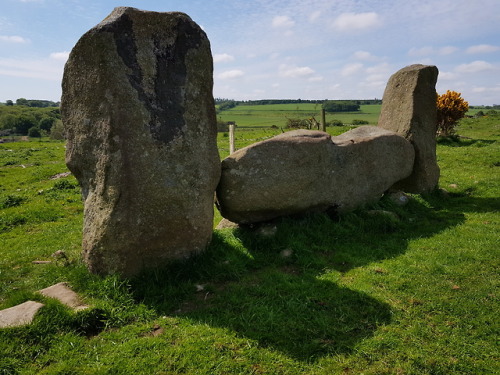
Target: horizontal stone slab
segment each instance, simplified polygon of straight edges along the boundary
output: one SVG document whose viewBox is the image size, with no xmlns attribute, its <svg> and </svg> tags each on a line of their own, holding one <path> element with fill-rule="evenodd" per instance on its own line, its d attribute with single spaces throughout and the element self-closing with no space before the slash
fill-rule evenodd
<svg viewBox="0 0 500 375">
<path fill-rule="evenodd" d="M 14 327 L 26 325 L 30 324 L 33 320 L 36 314 L 45 304 L 33 301 L 27 301 L 23 303 L 0 311 L 0 328 Z"/>
<path fill-rule="evenodd" d="M 80 310 L 88 308 L 88 306 L 82 303 L 80 298 L 66 283 L 62 282 L 46 288 L 39 291 L 42 295 L 49 298 L 53 298 L 59 301 L 63 304 L 75 310 Z"/>
<path fill-rule="evenodd" d="M 291 131 L 249 146 L 232 154 L 222 161 L 222 175 L 217 191 L 217 204 L 223 217 L 233 222 L 245 224 L 270 220 L 282 216 L 333 209 L 338 212 L 349 211 L 371 201 L 378 200 L 386 190 L 398 181 L 408 176 L 412 172 L 414 159 L 414 150 L 410 142 L 397 133 L 373 126 L 362 126 L 335 137 L 323 132 L 304 130 Z"/>
</svg>

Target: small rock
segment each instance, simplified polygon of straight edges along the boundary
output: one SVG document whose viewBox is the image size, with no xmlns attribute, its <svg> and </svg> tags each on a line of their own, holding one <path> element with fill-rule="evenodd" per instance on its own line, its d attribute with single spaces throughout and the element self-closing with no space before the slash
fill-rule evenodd
<svg viewBox="0 0 500 375">
<path fill-rule="evenodd" d="M 55 252 L 54 252 L 51 256 L 57 259 L 62 259 L 67 260 L 68 258 L 64 251 L 63 250 L 59 250 Z"/>
<path fill-rule="evenodd" d="M 38 302 L 32 301 L 28 301 L 10 308 L 5 309 L 0 311 L 0 328 L 13 327 L 21 326 L 29 324 L 33 321 L 34 317 L 40 308 L 41 308 L 45 305 Z"/>
<path fill-rule="evenodd" d="M 72 308 L 76 311 L 85 309 L 90 307 L 82 303 L 78 295 L 74 291 L 70 289 L 66 283 L 62 282 L 38 291 L 46 297 L 56 299 L 68 307 Z"/>
<path fill-rule="evenodd" d="M 263 237 L 270 237 L 274 236 L 277 232 L 277 229 L 276 225 L 272 224 L 263 224 L 256 230 L 257 234 Z"/>
<path fill-rule="evenodd" d="M 223 218 L 216 227 L 217 230 L 228 228 L 238 228 L 239 226 L 238 224 L 231 221 L 227 219 Z"/>
<path fill-rule="evenodd" d="M 205 290 L 205 285 L 200 284 L 197 284 L 196 286 L 195 284 L 196 292 L 201 292 Z"/>
<path fill-rule="evenodd" d="M 454 189 L 458 188 L 458 185 L 456 184 L 450 184 L 449 187 Z"/>
<path fill-rule="evenodd" d="M 285 249 L 280 252 L 280 256 L 284 258 L 290 257 L 293 253 L 294 252 L 290 249 Z"/>
<path fill-rule="evenodd" d="M 398 192 L 390 193 L 389 196 L 390 200 L 394 203 L 400 206 L 404 206 L 408 203 L 410 199 L 408 195 L 403 192 L 399 191 Z"/>
<path fill-rule="evenodd" d="M 59 173 L 50 177 L 51 180 L 59 179 L 62 178 L 67 177 L 72 174 L 70 173 L 72 172 L 62 172 L 64 173 Z"/>
</svg>

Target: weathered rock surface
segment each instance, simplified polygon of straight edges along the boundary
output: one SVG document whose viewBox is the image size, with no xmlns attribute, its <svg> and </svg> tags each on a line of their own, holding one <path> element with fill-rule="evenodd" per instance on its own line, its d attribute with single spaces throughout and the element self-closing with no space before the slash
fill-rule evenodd
<svg viewBox="0 0 500 375">
<path fill-rule="evenodd" d="M 34 317 L 40 308 L 41 308 L 45 305 L 39 302 L 31 301 L 27 301 L 23 303 L 0 311 L 0 328 L 14 327 L 21 326 L 29 324 L 33 321 Z"/>
<path fill-rule="evenodd" d="M 400 70 L 390 77 L 383 96 L 383 102 L 378 126 L 401 134 L 412 143 L 415 149 L 415 164 L 412 174 L 407 178 L 397 183 L 394 188 L 413 193 L 429 192 L 437 186 L 440 173 L 436 157 L 436 133 L 437 121 L 435 84 L 438 76 L 438 70 L 435 66 L 411 65 Z"/>
<path fill-rule="evenodd" d="M 237 151 L 223 160 L 221 180 L 217 189 L 217 203 L 223 217 L 234 222 L 245 224 L 269 220 L 277 217 L 307 212 L 334 209 L 339 212 L 349 211 L 370 201 L 377 200 L 391 186 L 411 173 L 414 160 L 414 151 L 412 145 L 401 136 L 393 132 L 371 126 L 361 126 L 334 138 L 324 132 L 303 130 L 291 131 L 252 145 Z"/>
<path fill-rule="evenodd" d="M 68 283 L 61 282 L 41 290 L 38 292 L 47 297 L 56 299 L 63 304 L 77 311 L 82 310 L 89 307 L 83 303 L 77 293 L 74 292 L 67 284 Z"/>
<path fill-rule="evenodd" d="M 155 267 L 172 259 L 184 258 L 205 248 L 211 238 L 213 221 L 213 195 L 221 171 L 216 142 L 216 118 L 212 93 L 213 81 L 213 65 L 209 42 L 204 32 L 186 14 L 149 12 L 121 6 L 115 9 L 105 20 L 82 36 L 71 53 L 64 72 L 61 111 L 68 140 L 66 158 L 67 165 L 81 185 L 84 202 L 83 256 L 91 271 L 100 274 L 119 273 L 128 277 L 146 268 Z"/>
</svg>

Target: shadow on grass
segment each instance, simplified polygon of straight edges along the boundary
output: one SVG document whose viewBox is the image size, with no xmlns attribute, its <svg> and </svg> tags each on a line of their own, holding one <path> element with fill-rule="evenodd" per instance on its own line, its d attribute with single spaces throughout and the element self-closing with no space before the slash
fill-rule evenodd
<svg viewBox="0 0 500 375">
<path fill-rule="evenodd" d="M 454 136 L 445 136 L 437 137 L 436 142 L 440 145 L 455 147 L 466 147 L 474 145 L 477 146 L 484 146 L 492 144 L 496 142 L 496 140 L 474 139 L 457 136 L 453 135 Z"/>
<path fill-rule="evenodd" d="M 399 216 L 400 221 L 379 211 L 360 211 L 345 215 L 335 221 L 324 215 L 314 215 L 299 219 L 286 219 L 255 229 L 244 228 L 215 231 L 212 243 L 206 252 L 188 261 L 146 273 L 132 281 L 134 297 L 162 314 L 173 314 L 218 327 L 229 328 L 243 337 L 257 341 L 260 345 L 280 351 L 300 361 L 310 361 L 331 353 L 348 353 L 362 340 L 371 336 L 378 326 L 389 323 L 391 318 L 390 306 L 364 293 L 340 285 L 336 282 L 349 270 L 404 253 L 410 239 L 430 236 L 464 221 L 464 215 L 449 196 L 444 200 L 436 196 L 428 199 L 413 200 L 406 208 L 397 207 L 384 200 L 372 209 L 393 210 Z"/>
</svg>

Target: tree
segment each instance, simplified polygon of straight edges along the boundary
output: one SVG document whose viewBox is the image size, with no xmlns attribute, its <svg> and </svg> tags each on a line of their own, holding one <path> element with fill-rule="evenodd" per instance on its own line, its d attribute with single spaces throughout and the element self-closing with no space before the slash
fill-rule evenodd
<svg viewBox="0 0 500 375">
<path fill-rule="evenodd" d="M 328 112 L 352 112 L 359 111 L 360 109 L 360 105 L 355 102 L 351 101 L 325 101 L 322 106 L 325 111 Z"/>
<path fill-rule="evenodd" d="M 64 128 L 63 124 L 61 120 L 56 120 L 51 128 L 50 133 L 50 138 L 53 139 L 61 140 L 65 139 L 65 135 Z"/>
<path fill-rule="evenodd" d="M 38 125 L 41 130 L 50 131 L 51 128 L 56 120 L 55 118 L 49 117 L 42 117 L 39 122 Z"/>
<path fill-rule="evenodd" d="M 14 125 L 14 129 L 16 133 L 23 135 L 27 135 L 30 128 L 35 127 L 36 127 L 37 123 L 37 122 L 34 117 L 27 115 L 23 114 L 16 118 Z"/>
<path fill-rule="evenodd" d="M 469 108 L 468 102 L 461 97 L 461 93 L 448 90 L 445 94 L 437 95 L 437 134 L 443 136 L 449 136 L 454 134 L 456 125 L 460 119 L 464 117 Z"/>
<path fill-rule="evenodd" d="M 39 138 L 41 137 L 41 133 L 39 128 L 37 127 L 33 127 L 28 130 L 28 136 L 31 137 L 35 138 Z"/>
<path fill-rule="evenodd" d="M 21 105 L 28 106 L 28 104 L 29 104 L 27 99 L 23 98 L 18 98 L 16 101 L 16 105 Z"/>
<path fill-rule="evenodd" d="M 7 100 L 6 103 L 7 106 L 13 106 L 13 101 L 11 100 Z"/>
</svg>

